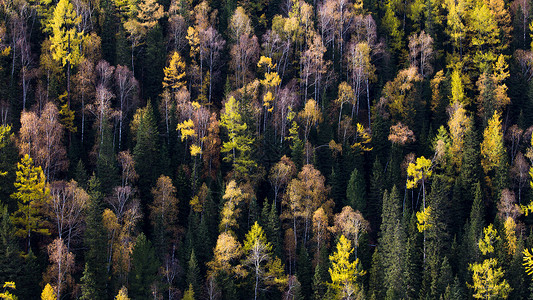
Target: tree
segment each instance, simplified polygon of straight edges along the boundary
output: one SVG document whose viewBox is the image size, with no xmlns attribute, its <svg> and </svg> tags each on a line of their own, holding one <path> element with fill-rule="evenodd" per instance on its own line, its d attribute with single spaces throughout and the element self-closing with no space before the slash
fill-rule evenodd
<svg viewBox="0 0 533 300">
<path fill-rule="evenodd" d="M 152 29 L 158 24 L 158 20 L 164 16 L 164 9 L 162 5 L 153 0 L 143 0 L 138 2 L 133 2 L 125 1 L 121 3 L 121 9 L 123 12 L 121 16 L 124 28 L 129 34 L 129 38 L 131 42 L 131 63 L 132 71 L 135 72 L 134 61 L 134 50 L 143 43 L 145 38 Z"/>
<path fill-rule="evenodd" d="M 279 258 L 273 256 L 272 249 L 272 245 L 267 240 L 262 228 L 256 221 L 254 224 L 246 235 L 243 248 L 244 256 L 243 265 L 248 267 L 255 278 L 254 291 L 254 299 L 258 299 L 260 289 L 260 283 L 266 285 L 267 289 L 271 286 L 277 286 L 282 290 L 284 285 L 287 283 L 287 279 L 283 273 L 283 267 Z"/>
<path fill-rule="evenodd" d="M 45 275 L 45 279 L 51 282 L 56 294 L 56 299 L 61 299 L 61 296 L 67 285 L 72 285 L 74 280 L 71 275 L 74 267 L 74 255 L 69 251 L 61 238 L 56 238 L 48 247 L 49 260 L 52 265 L 49 267 Z"/>
<path fill-rule="evenodd" d="M 259 49 L 257 38 L 253 33 L 250 20 L 244 9 L 240 6 L 236 8 L 236 9 L 230 20 L 229 26 L 230 38 L 235 42 L 230 51 L 232 59 L 231 64 L 235 72 L 234 78 L 236 87 L 239 88 L 243 86 L 248 82 L 248 78 L 250 75 L 251 70 L 249 69 L 252 61 L 257 61 Z"/>
<path fill-rule="evenodd" d="M 357 117 L 359 113 L 359 101 L 361 94 L 365 93 L 367 97 L 367 106 L 369 127 L 371 123 L 370 116 L 370 89 L 369 82 L 375 79 L 375 68 L 371 63 L 371 49 L 368 42 L 352 42 L 348 47 L 348 51 L 346 52 L 350 82 L 354 92 L 354 96 L 351 102 L 352 106 L 352 111 L 351 116 L 354 117 L 354 108 L 356 113 L 355 116 Z"/>
<path fill-rule="evenodd" d="M 156 254 L 151 242 L 146 237 L 142 232 L 137 238 L 133 249 L 131 255 L 132 256 L 130 276 L 130 292 L 133 298 L 138 299 L 148 299 L 151 295 L 151 286 L 157 279 L 157 273 L 159 269 L 160 262 L 157 258 Z"/>
<path fill-rule="evenodd" d="M 152 188 L 152 194 L 154 198 L 154 202 L 150 206 L 151 212 L 150 217 L 152 224 L 156 230 L 157 243 L 158 247 L 157 248 L 164 252 L 167 249 L 169 240 L 176 236 L 177 231 L 178 207 L 179 200 L 176 197 L 176 189 L 172 183 L 172 180 L 168 176 L 162 175 L 157 179 L 156 187 Z"/>
<path fill-rule="evenodd" d="M 8 289 L 7 291 L 8 288 L 11 289 L 15 290 L 16 288 L 15 282 L 5 282 L 3 285 L 3 292 L 0 292 L 0 299 L 11 300 L 17 300 L 18 298 L 12 294 L 11 293 Z"/>
<path fill-rule="evenodd" d="M 250 137 L 247 131 L 247 124 L 243 119 L 241 113 L 241 103 L 231 96 L 224 105 L 224 110 L 221 116 L 220 126 L 224 127 L 227 131 L 228 135 L 228 142 L 223 142 L 221 152 L 226 154 L 223 161 L 228 161 L 232 163 L 233 169 L 237 178 L 241 178 L 247 174 L 256 166 L 256 162 L 251 157 L 254 138 Z"/>
<path fill-rule="evenodd" d="M 505 148 L 503 142 L 503 134 L 501 120 L 501 114 L 494 110 L 494 113 L 483 133 L 483 140 L 481 144 L 481 162 L 487 183 L 494 188 L 498 188 L 493 185 L 493 180 L 491 179 L 492 171 L 502 168 L 502 163 L 505 163 Z"/>
<path fill-rule="evenodd" d="M 12 219 L 13 223 L 17 228 L 15 235 L 19 237 L 27 239 L 27 245 L 26 252 L 29 252 L 31 248 L 31 242 L 32 232 L 37 234 L 46 235 L 50 235 L 47 223 L 43 217 L 43 207 L 50 196 L 50 191 L 46 183 L 46 179 L 41 167 L 35 167 L 31 158 L 26 154 L 17 166 L 17 178 L 15 184 L 17 191 L 10 196 L 17 201 L 18 209 L 12 215 Z"/>
<path fill-rule="evenodd" d="M 362 234 L 363 234 L 369 230 L 369 223 L 363 218 L 362 214 L 358 211 L 354 211 L 351 206 L 345 206 L 340 213 L 336 214 L 334 218 L 335 231 L 340 234 L 354 243 L 355 256 L 357 259 L 357 248 L 359 245 L 359 240 Z"/>
<path fill-rule="evenodd" d="M 234 274 L 238 276 L 242 276 L 246 274 L 241 265 L 236 264 L 239 260 L 243 253 L 242 246 L 230 232 L 222 232 L 218 237 L 215 248 L 214 247 L 213 259 L 207 263 L 208 271 L 208 276 L 214 275 L 216 276 L 223 273 L 230 274 Z"/>
<path fill-rule="evenodd" d="M 365 192 L 366 187 L 363 175 L 362 176 L 361 172 L 355 167 L 350 176 L 347 187 L 346 192 L 347 205 L 349 205 L 355 210 L 363 212 L 366 212 L 366 190 Z"/>
<path fill-rule="evenodd" d="M 351 86 L 346 83 L 347 82 L 341 82 L 343 83 L 339 84 L 338 91 L 338 97 L 339 98 L 335 99 L 335 102 L 339 107 L 338 128 L 337 130 L 339 136 L 341 135 L 340 131 L 341 127 L 341 121 L 342 111 L 344 103 L 353 103 L 352 99 L 354 98 L 354 92 Z M 352 119 L 353 117 L 353 113 L 354 109 L 352 109 Z M 354 107 L 355 109 L 355 104 Z"/>
<path fill-rule="evenodd" d="M 186 87 L 185 75 L 186 75 L 185 71 L 185 67 L 186 67 L 185 63 L 178 52 L 174 51 L 169 62 L 169 66 L 164 68 L 164 75 L 163 88 L 170 88 L 174 93 L 180 89 Z"/>
<path fill-rule="evenodd" d="M 296 172 L 296 167 L 290 158 L 284 155 L 279 162 L 272 166 L 269 176 L 269 180 L 271 184 L 274 189 L 274 203 L 277 203 L 278 195 L 282 189 L 284 189 L 295 174 Z"/>
<path fill-rule="evenodd" d="M 189 285 L 189 287 L 185 292 L 182 299 L 185 300 L 193 300 L 195 299 L 194 294 L 194 290 L 192 286 L 193 285 Z"/>
<path fill-rule="evenodd" d="M 325 184 L 325 179 L 320 172 L 311 165 L 305 165 L 299 174 L 297 179 L 292 179 L 287 188 L 286 194 L 282 202 L 283 212 L 280 217 L 283 219 L 291 219 L 293 224 L 294 240 L 294 245 L 297 246 L 297 236 L 302 235 L 304 244 L 308 241 L 309 231 L 311 228 L 311 223 L 314 212 L 325 202 L 329 190 Z"/>
<path fill-rule="evenodd" d="M 324 55 L 327 50 L 323 43 L 321 36 L 312 31 L 309 38 L 308 49 L 303 52 L 300 59 L 300 62 L 303 68 L 301 72 L 301 79 L 304 84 L 303 88 L 304 92 L 304 99 L 308 99 L 308 92 L 309 88 L 313 87 L 313 98 L 318 102 L 320 101 L 322 85 L 324 78 L 329 66 L 325 60 Z"/>
<path fill-rule="evenodd" d="M 66 151 L 62 143 L 64 131 L 64 127 L 59 123 L 59 112 L 57 108 L 52 102 L 48 102 L 44 107 L 39 117 L 33 112 L 23 112 L 21 116 L 21 130 L 20 132 L 21 142 L 19 147 L 22 154 L 27 154 L 34 159 L 35 163 L 43 168 L 46 177 L 50 180 L 54 178 L 59 172 L 65 170 L 68 165 L 68 161 L 66 157 Z"/>
<path fill-rule="evenodd" d="M 431 177 L 432 173 L 431 166 L 432 168 L 432 161 L 422 156 L 422 157 L 417 158 L 416 163 L 409 163 L 407 171 L 408 176 L 413 179 L 408 179 L 406 186 L 409 189 L 415 188 L 420 181 L 422 185 L 423 202 L 422 211 L 416 214 L 418 221 L 417 225 L 420 232 L 424 232 L 424 263 L 426 256 L 426 244 L 425 242 L 426 238 L 425 229 L 427 229 L 429 219 L 431 216 L 431 211 L 430 207 L 426 207 L 426 199 L 425 182 Z"/>
<path fill-rule="evenodd" d="M 316 244 L 316 249 L 314 258 L 316 263 L 318 263 L 322 249 L 329 247 L 329 242 L 330 236 L 329 231 L 331 231 L 331 227 L 329 225 L 329 217 L 322 206 L 314 212 L 312 221 L 313 225 L 313 240 Z M 303 260 L 301 256 L 303 255 L 307 257 L 307 251 L 304 246 L 300 248 L 299 260 Z M 301 278 L 305 283 L 307 278 Z M 302 265 L 300 271 L 304 271 Z M 300 275 L 303 275 L 303 272 L 299 272 Z"/>
<path fill-rule="evenodd" d="M 450 118 L 448 122 L 451 144 L 449 150 L 452 161 L 457 167 L 460 170 L 462 166 L 462 160 L 464 148 L 466 134 L 472 127 L 472 118 L 468 116 L 465 109 L 463 104 L 459 101 L 452 103 L 449 112 Z"/>
<path fill-rule="evenodd" d="M 85 235 L 85 244 L 87 248 L 84 254 L 85 258 L 85 267 L 83 276 L 81 279 L 81 285 L 82 299 L 87 300 L 105 297 L 106 293 L 106 284 L 108 271 L 107 266 L 107 252 L 106 254 L 107 239 L 106 230 L 102 223 L 103 195 L 100 191 L 100 183 L 93 173 L 87 184 L 89 197 L 87 205 L 85 221 L 86 226 Z"/>
<path fill-rule="evenodd" d="M 431 60 L 433 56 L 433 38 L 428 34 L 423 31 L 417 36 L 416 34 L 409 36 L 409 56 L 411 65 L 417 67 L 420 75 L 424 78 L 432 73 L 433 69 L 431 64 Z"/>
<path fill-rule="evenodd" d="M 329 268 L 329 272 L 332 281 L 330 285 L 334 290 L 339 298 L 346 299 L 350 299 L 360 297 L 362 290 L 357 281 L 360 277 L 366 274 L 366 271 L 359 269 L 359 259 L 357 258 L 351 263 L 350 255 L 354 250 L 351 245 L 351 242 L 343 236 L 342 234 L 336 247 L 336 251 L 329 257 L 331 264 L 331 268 Z"/>
<path fill-rule="evenodd" d="M 143 200 L 148 198 L 150 194 L 150 189 L 154 184 L 160 174 L 160 160 L 159 135 L 157 128 L 156 120 L 154 114 L 151 102 L 149 101 L 146 106 L 146 112 L 141 114 L 140 119 L 139 126 L 136 133 L 136 143 L 133 152 L 136 170 L 139 175 L 139 179 L 138 184 L 140 195 Z"/>
<path fill-rule="evenodd" d="M 248 195 L 247 193 L 243 193 L 241 186 L 237 186 L 236 180 L 232 180 L 227 184 L 225 192 L 222 199 L 226 201 L 221 211 L 221 219 L 219 229 L 222 232 L 230 232 L 234 228 L 238 228 L 237 218 L 239 218 L 241 211 L 241 204 Z"/>
<path fill-rule="evenodd" d="M 57 299 L 56 294 L 51 285 L 48 282 L 44 288 L 41 295 L 41 300 L 55 300 Z"/>
<path fill-rule="evenodd" d="M 380 105 L 386 106 L 391 119 L 396 122 L 399 121 L 411 127 L 415 124 L 413 117 L 415 114 L 415 102 L 416 83 L 421 81 L 422 79 L 418 72 L 417 68 L 412 67 L 400 71 L 393 81 L 386 82 L 382 92 L 382 96 L 380 100 Z"/>
<path fill-rule="evenodd" d="M 70 75 L 71 67 L 76 65 L 80 62 L 82 55 L 80 49 L 84 38 L 83 36 L 83 32 L 78 31 L 78 26 L 81 21 L 81 17 L 77 15 L 73 8 L 73 6 L 69 0 L 60 0 L 54 10 L 53 15 L 48 25 L 49 29 L 52 34 L 50 38 L 52 55 L 55 60 L 60 60 L 63 66 L 67 65 L 67 87 L 68 107 L 70 110 Z"/>
<path fill-rule="evenodd" d="M 123 123 L 127 119 L 130 112 L 137 107 L 139 99 L 138 98 L 139 83 L 135 78 L 133 72 L 128 69 L 128 67 L 119 65 L 116 68 L 114 76 L 115 76 L 115 83 L 117 99 L 118 99 L 120 112 L 119 119 L 118 149 L 122 149 L 122 131 L 124 126 Z"/>
<path fill-rule="evenodd" d="M 303 110 L 299 112 L 298 116 L 300 120 L 304 126 L 304 141 L 308 141 L 310 131 L 312 127 L 317 125 L 318 123 L 322 121 L 322 117 L 320 109 L 316 101 L 312 99 L 308 99 L 305 104 Z"/>
<path fill-rule="evenodd" d="M 118 300 L 130 300 L 130 298 L 128 296 L 128 292 L 127 288 L 123 286 L 119 291 L 119 292 L 115 298 L 113 299 Z"/>
<path fill-rule="evenodd" d="M 54 182 L 51 186 L 51 195 L 49 203 L 48 202 L 50 212 L 57 228 L 58 237 L 66 243 L 67 252 L 70 252 L 71 243 L 78 242 L 81 237 L 84 223 L 84 218 L 89 196 L 86 191 L 79 187 L 76 181 L 72 180 L 69 182 Z"/>
<path fill-rule="evenodd" d="M 504 272 L 502 268 L 498 266 L 498 261 L 494 258 L 487 258 L 481 263 L 470 264 L 469 268 L 473 273 L 472 277 L 473 281 L 472 285 L 468 284 L 468 286 L 474 289 L 474 298 L 481 299 L 506 299 L 511 291 L 512 289 L 506 279 L 504 279 Z M 484 228 L 484 236 L 479 241 L 479 248 L 483 255 L 487 255 L 494 252 L 494 245 L 500 238 L 497 232 L 493 227 L 491 223 L 488 227 Z"/>
</svg>

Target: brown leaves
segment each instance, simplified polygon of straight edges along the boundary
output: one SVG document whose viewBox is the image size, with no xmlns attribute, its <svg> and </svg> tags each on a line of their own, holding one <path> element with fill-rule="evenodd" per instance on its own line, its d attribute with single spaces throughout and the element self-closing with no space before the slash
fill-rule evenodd
<svg viewBox="0 0 533 300">
<path fill-rule="evenodd" d="M 416 138 L 412 130 L 410 130 L 408 126 L 403 124 L 399 121 L 397 124 L 390 127 L 390 133 L 388 137 L 388 140 L 392 142 L 394 144 L 404 145 L 408 143 L 412 143 L 416 141 Z"/>
<path fill-rule="evenodd" d="M 57 108 L 53 103 L 49 102 L 45 106 L 39 118 L 35 112 L 22 112 L 21 119 L 20 141 L 19 145 L 20 153 L 30 155 L 34 160 L 37 165 L 42 166 L 48 180 L 53 179 L 57 173 L 66 169 L 68 165 L 66 155 L 66 151 L 62 143 L 64 128 L 59 122 L 59 112 Z"/>
</svg>

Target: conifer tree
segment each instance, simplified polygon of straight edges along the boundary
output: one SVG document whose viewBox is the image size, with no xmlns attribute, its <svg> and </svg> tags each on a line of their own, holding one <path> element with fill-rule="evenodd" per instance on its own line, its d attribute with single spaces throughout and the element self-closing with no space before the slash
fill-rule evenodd
<svg viewBox="0 0 533 300">
<path fill-rule="evenodd" d="M 331 266 L 329 272 L 332 281 L 330 285 L 339 298 L 344 298 L 361 297 L 362 292 L 362 288 L 357 282 L 358 278 L 366 274 L 366 271 L 358 269 L 359 259 L 351 262 L 350 255 L 354 250 L 351 245 L 351 242 L 342 235 L 341 236 L 337 244 L 336 251 L 330 256 Z"/>
<path fill-rule="evenodd" d="M 46 226 L 46 222 L 43 216 L 44 214 L 43 207 L 50 196 L 50 192 L 42 168 L 33 166 L 33 160 L 26 154 L 17 167 L 17 178 L 15 184 L 17 191 L 11 197 L 18 201 L 18 209 L 12 215 L 12 219 L 13 223 L 17 228 L 15 235 L 27 240 L 26 254 L 31 250 L 31 243 L 32 233 L 44 235 L 50 235 L 49 230 Z"/>
<path fill-rule="evenodd" d="M 88 183 L 88 192 L 90 196 L 87 211 L 86 221 L 85 242 L 87 249 L 85 253 L 85 267 L 83 277 L 81 278 L 82 286 L 82 299 L 86 300 L 95 299 L 101 299 L 106 297 L 107 293 L 106 289 L 108 276 L 106 268 L 106 239 L 105 241 L 106 234 L 105 229 L 102 224 L 102 215 L 103 209 L 102 204 L 103 196 L 100 190 L 100 183 L 93 173 Z"/>
<path fill-rule="evenodd" d="M 359 170 L 355 168 L 352 173 L 351 173 L 346 192 L 346 198 L 348 201 L 347 205 L 350 205 L 354 210 L 358 210 L 365 215 L 366 211 L 366 186 L 364 180 L 364 178 Z"/>
<path fill-rule="evenodd" d="M 228 136 L 228 142 L 223 142 L 221 152 L 226 154 L 224 161 L 232 162 L 233 170 L 238 179 L 246 174 L 249 174 L 256 165 L 256 163 L 252 158 L 252 145 L 254 141 L 254 138 L 250 137 L 247 131 L 247 123 L 245 123 L 241 114 L 241 103 L 231 96 L 226 102 L 224 106 L 224 111 L 221 116 L 220 126 L 226 128 Z"/>
<path fill-rule="evenodd" d="M 133 299 L 148 299 L 151 295 L 151 286 L 156 282 L 158 269 L 160 264 L 157 258 L 152 244 L 142 232 L 138 237 L 132 252 L 131 268 L 130 275 L 130 292 Z"/>
<path fill-rule="evenodd" d="M 68 108 L 70 110 L 70 73 L 72 67 L 77 65 L 81 60 L 82 54 L 80 50 L 84 38 L 83 36 L 83 32 L 79 32 L 77 27 L 81 21 L 81 17 L 77 15 L 70 0 L 60 0 L 54 10 L 48 27 L 52 34 L 50 38 L 52 55 L 55 60 L 61 61 L 62 65 L 67 67 L 67 86 Z"/>
<path fill-rule="evenodd" d="M 157 129 L 157 125 L 152 106 L 150 101 L 148 101 L 145 112 L 140 117 L 139 126 L 137 130 L 135 147 L 133 149 L 133 153 L 135 161 L 135 168 L 139 176 L 138 185 L 141 199 L 146 201 L 150 195 L 150 190 L 156 181 L 158 176 L 160 175 L 159 171 L 160 161 L 159 134 Z"/>
</svg>

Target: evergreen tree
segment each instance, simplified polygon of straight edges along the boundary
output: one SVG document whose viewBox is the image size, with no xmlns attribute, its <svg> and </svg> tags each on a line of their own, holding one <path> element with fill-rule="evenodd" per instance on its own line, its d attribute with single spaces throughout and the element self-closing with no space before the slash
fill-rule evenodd
<svg viewBox="0 0 533 300">
<path fill-rule="evenodd" d="M 87 249 L 85 253 L 85 268 L 81 279 L 82 285 L 82 299 L 104 299 L 107 295 L 107 289 L 109 274 L 105 266 L 107 265 L 106 258 L 107 245 L 105 228 L 103 227 L 102 218 L 103 209 L 102 204 L 103 196 L 100 190 L 100 183 L 93 173 L 88 183 L 88 191 L 90 196 L 87 211 L 86 221 L 85 242 Z"/>
<path fill-rule="evenodd" d="M 11 130 L 11 126 L 0 125 L 0 200 L 2 204 L 7 205 L 10 210 L 12 210 L 16 207 L 16 203 L 10 202 L 10 196 L 15 190 L 14 184 L 16 177 L 16 169 L 18 158 L 18 152 L 15 143 L 15 137 Z"/>
<path fill-rule="evenodd" d="M 354 210 L 358 210 L 366 216 L 366 186 L 364 180 L 364 178 L 357 168 L 355 168 L 352 173 L 351 173 L 346 192 L 346 198 L 349 202 L 347 204 L 351 206 Z"/>
<path fill-rule="evenodd" d="M 296 275 L 300 283 L 301 289 L 301 293 L 304 299 L 310 299 L 312 290 L 311 285 L 312 287 L 312 283 L 313 277 L 311 259 L 306 248 L 301 245 L 299 250 L 297 262 L 297 268 Z"/>
<path fill-rule="evenodd" d="M 189 261 L 188 261 L 186 277 L 186 286 L 188 286 L 197 294 L 201 294 L 200 291 L 201 285 L 200 276 L 200 272 L 196 258 L 194 250 L 194 248 L 191 252 Z"/>
<path fill-rule="evenodd" d="M 130 289 L 130 294 L 133 299 L 147 299 L 151 297 L 151 287 L 153 284 L 157 284 L 157 274 L 160 264 L 157 258 L 152 244 L 142 232 L 137 238 L 137 240 L 131 254 L 131 270 L 129 275 Z"/>
<path fill-rule="evenodd" d="M 160 174 L 160 167 L 159 163 L 160 159 L 159 146 L 159 135 L 151 102 L 148 101 L 145 112 L 141 114 L 140 119 L 139 126 L 137 130 L 136 143 L 135 147 L 133 149 L 133 153 L 135 161 L 135 168 L 139 176 L 138 184 L 141 200 L 147 203 L 150 198 L 150 191 Z"/>
<path fill-rule="evenodd" d="M 384 189 L 384 179 L 383 168 L 377 157 L 373 164 L 372 169 L 372 174 L 370 182 L 370 191 L 369 198 L 370 202 L 368 206 L 368 219 L 372 227 L 372 232 L 377 232 L 380 227 L 380 217 L 382 210 L 382 200 Z"/>
<path fill-rule="evenodd" d="M 119 181 L 119 176 L 116 157 L 115 151 L 113 147 L 113 139 L 111 130 L 105 118 L 103 121 L 103 134 L 98 136 L 97 142 L 99 146 L 96 167 L 96 174 L 100 183 L 100 190 L 105 196 L 111 193 L 113 187 L 117 186 Z"/>
<path fill-rule="evenodd" d="M 20 251 L 14 236 L 15 229 L 12 223 L 6 206 L 0 205 L 0 282 L 16 281 L 21 273 L 21 266 L 24 265 L 20 255 Z M 19 283 L 19 288 L 21 287 Z"/>
</svg>

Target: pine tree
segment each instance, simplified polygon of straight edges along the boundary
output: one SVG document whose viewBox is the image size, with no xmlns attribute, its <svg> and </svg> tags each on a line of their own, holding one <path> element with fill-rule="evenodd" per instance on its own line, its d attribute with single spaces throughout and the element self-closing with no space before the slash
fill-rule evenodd
<svg viewBox="0 0 533 300">
<path fill-rule="evenodd" d="M 355 168 L 352 173 L 351 173 L 346 192 L 346 197 L 348 201 L 347 204 L 351 206 L 354 210 L 358 210 L 366 216 L 366 186 L 364 180 L 364 178 L 359 170 Z"/>
<path fill-rule="evenodd" d="M 136 141 L 137 143 L 133 149 L 133 153 L 135 161 L 135 168 L 139 176 L 138 184 L 141 200 L 147 202 L 150 197 L 150 191 L 160 174 L 160 162 L 159 134 L 157 129 L 157 125 L 152 106 L 150 101 L 148 101 L 145 112 L 140 117 L 140 122 L 137 130 Z"/>
<path fill-rule="evenodd" d="M 194 248 L 191 252 L 187 267 L 186 279 L 185 281 L 187 286 L 191 289 L 197 294 L 200 294 L 201 283 L 200 278 L 200 272 L 196 258 L 194 250 Z"/>
<path fill-rule="evenodd" d="M 312 290 L 311 288 L 312 284 L 313 277 L 311 259 L 305 246 L 300 246 L 297 261 L 297 268 L 296 275 L 301 286 L 301 292 L 304 299 L 310 299 Z"/>
<path fill-rule="evenodd" d="M 151 295 L 151 288 L 152 284 L 156 283 L 157 277 L 157 273 L 159 269 L 160 263 L 157 258 L 152 244 L 142 232 L 138 237 L 131 255 L 131 270 L 129 275 L 130 277 L 130 293 L 132 298 L 137 299 L 148 299 Z"/>
<path fill-rule="evenodd" d="M 128 292 L 127 288 L 123 286 L 119 291 L 117 295 L 114 299 L 117 300 L 130 300 L 130 298 L 128 296 Z"/>
<path fill-rule="evenodd" d="M 107 234 L 102 224 L 102 215 L 103 209 L 102 204 L 103 196 L 100 190 L 100 183 L 93 173 L 88 183 L 88 191 L 90 196 L 87 211 L 86 221 L 85 242 L 87 249 L 85 253 L 85 267 L 83 276 L 81 280 L 82 299 L 86 300 L 93 299 L 102 299 L 106 297 L 107 291 L 108 273 L 105 266 L 107 265 L 106 259 L 107 243 L 106 238 Z"/>
<path fill-rule="evenodd" d="M 394 186 L 389 195 L 386 190 L 383 196 L 383 208 L 381 228 L 381 237 L 379 241 L 379 247 L 382 271 L 384 279 L 387 297 L 398 298 L 404 294 L 402 290 L 404 286 L 402 281 L 403 267 L 404 246 L 406 241 L 401 222 L 400 201 L 397 188 Z"/>
<path fill-rule="evenodd" d="M 18 279 L 18 277 L 21 273 L 21 267 L 23 264 L 23 260 L 21 259 L 20 252 L 17 242 L 14 236 L 15 229 L 12 223 L 6 206 L 0 205 L 0 282 L 5 282 Z"/>
</svg>

